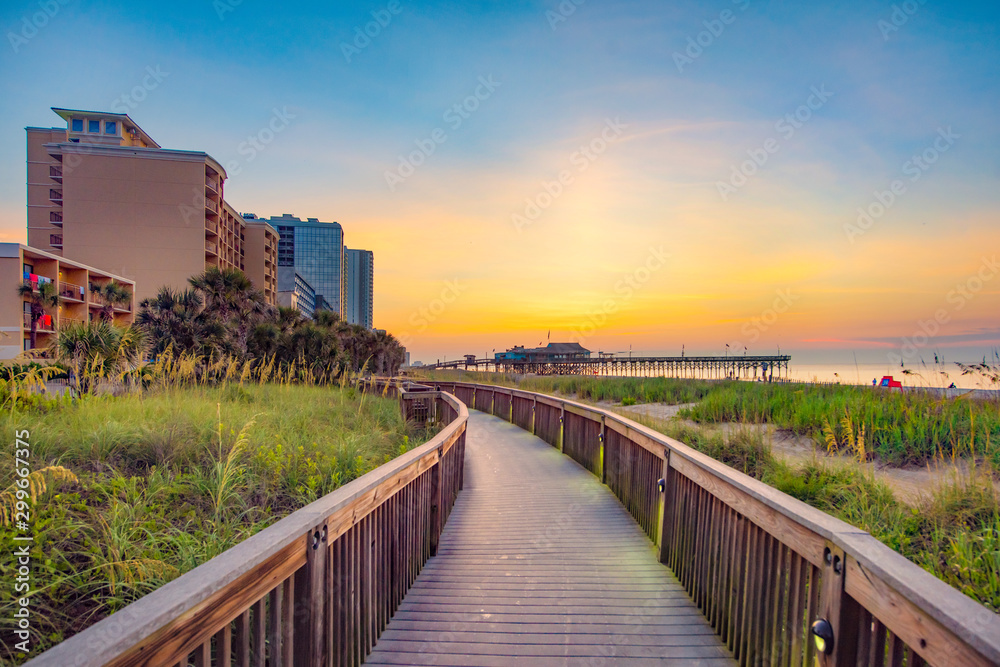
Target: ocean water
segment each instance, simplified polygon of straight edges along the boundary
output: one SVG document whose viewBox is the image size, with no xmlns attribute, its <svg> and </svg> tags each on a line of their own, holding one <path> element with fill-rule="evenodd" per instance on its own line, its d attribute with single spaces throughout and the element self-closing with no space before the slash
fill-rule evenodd
<svg viewBox="0 0 1000 667">
<path fill-rule="evenodd" d="M 900 365 L 862 363 L 856 364 L 811 364 L 807 363 L 797 364 L 794 355 L 789 365 L 788 377 L 793 380 L 809 382 L 836 383 L 858 385 L 871 385 L 873 379 L 880 381 L 883 376 L 888 375 L 901 382 L 904 386 L 944 388 L 954 383 L 956 387 L 967 389 L 1000 389 L 978 374 L 963 375 L 961 369 L 955 363 L 898 366 Z"/>
<path fill-rule="evenodd" d="M 781 378 L 801 382 L 872 386 L 872 381 L 880 382 L 883 376 L 891 376 L 905 387 L 938 388 L 946 388 L 953 384 L 960 389 L 975 389 L 998 390 L 1000 386 L 992 383 L 980 374 L 963 374 L 962 369 L 954 363 L 922 364 L 908 364 L 904 367 L 883 363 L 796 363 L 794 353 L 787 372 L 782 368 Z"/>
</svg>

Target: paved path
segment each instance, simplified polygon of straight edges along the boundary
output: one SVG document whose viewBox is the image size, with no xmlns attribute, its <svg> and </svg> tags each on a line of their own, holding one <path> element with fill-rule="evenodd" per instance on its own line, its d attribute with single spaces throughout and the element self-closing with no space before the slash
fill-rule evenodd
<svg viewBox="0 0 1000 667">
<path fill-rule="evenodd" d="M 470 410 L 467 439 L 465 486 L 442 535 L 438 555 L 428 562 L 376 645 L 366 664 L 495 666 L 518 665 L 709 665 L 721 667 L 736 664 L 669 570 L 657 562 L 653 546 L 611 492 L 587 471 L 536 437 L 500 419 Z"/>
</svg>

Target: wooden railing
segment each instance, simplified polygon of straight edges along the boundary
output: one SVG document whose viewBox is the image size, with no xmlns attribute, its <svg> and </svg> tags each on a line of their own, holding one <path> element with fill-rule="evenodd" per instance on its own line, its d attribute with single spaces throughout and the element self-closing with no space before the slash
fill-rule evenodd
<svg viewBox="0 0 1000 667">
<path fill-rule="evenodd" d="M 436 552 L 438 538 L 462 484 L 467 408 L 453 396 L 436 391 L 408 394 L 391 385 L 384 394 L 399 397 L 405 415 L 415 411 L 410 401 L 420 401 L 445 427 L 428 442 L 318 500 L 30 661 L 30 667 L 56 667 L 110 665 L 282 667 L 361 664 L 428 558 Z"/>
<path fill-rule="evenodd" d="M 741 665 L 814 665 L 892 667 L 1000 665 L 1000 617 L 896 553 L 867 534 L 661 434 L 614 413 L 570 401 L 510 388 L 428 380 L 425 385 L 457 395 L 462 401 L 520 426 L 567 454 L 604 481 L 655 544 L 661 561 L 669 566 Z M 826 621 L 833 638 L 821 652 L 815 635 L 826 632 L 816 621 Z"/>
</svg>

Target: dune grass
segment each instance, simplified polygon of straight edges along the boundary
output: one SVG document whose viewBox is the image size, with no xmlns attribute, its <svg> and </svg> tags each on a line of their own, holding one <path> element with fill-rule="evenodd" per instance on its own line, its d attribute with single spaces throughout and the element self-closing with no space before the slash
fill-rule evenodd
<svg viewBox="0 0 1000 667">
<path fill-rule="evenodd" d="M 66 638 L 220 553 L 291 512 L 388 461 L 424 439 L 426 434 L 409 431 L 395 400 L 360 394 L 352 388 L 281 384 L 229 384 L 225 386 L 163 386 L 122 396 L 86 396 L 78 400 L 32 401 L 0 413 L 0 424 L 6 433 L 30 431 L 31 467 L 37 478 L 48 482 L 31 511 L 35 538 L 33 553 L 32 644 L 33 654 Z M 17 663 L 25 660 L 13 651 L 11 632 L 0 637 L 0 659 Z M 0 588 L 0 616 L 12 618 L 13 585 Z M 12 489 L 13 463 L 0 469 L 0 489 Z M 0 526 L 7 552 L 13 549 L 13 525 Z M 9 557 L 0 568 L 7 581 L 14 581 Z"/>
</svg>

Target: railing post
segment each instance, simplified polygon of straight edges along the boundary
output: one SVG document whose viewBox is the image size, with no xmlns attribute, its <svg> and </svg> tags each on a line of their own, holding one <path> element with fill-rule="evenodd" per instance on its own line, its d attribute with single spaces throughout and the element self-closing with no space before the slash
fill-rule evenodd
<svg viewBox="0 0 1000 667">
<path fill-rule="evenodd" d="M 659 482 L 660 486 L 660 506 L 658 540 L 658 559 L 660 563 L 667 563 L 670 557 L 669 548 L 672 533 L 671 508 L 667 506 L 671 495 L 673 481 L 670 463 L 670 449 L 665 447 L 664 452 L 662 470 L 662 475 Z"/>
<path fill-rule="evenodd" d="M 532 404 L 531 425 L 530 431 L 533 435 L 537 435 L 536 425 L 537 403 L 537 397 L 533 395 L 532 398 Z"/>
<path fill-rule="evenodd" d="M 296 572 L 294 580 L 295 603 L 294 608 L 294 667 L 321 667 L 325 664 L 324 651 L 324 627 L 326 554 L 328 550 L 327 528 L 324 524 L 313 529 L 307 537 L 307 557 L 306 564 Z"/>
<path fill-rule="evenodd" d="M 600 421 L 599 441 L 600 451 L 600 477 L 602 484 L 607 484 L 606 467 L 606 427 L 605 416 L 601 414 Z"/>
<path fill-rule="evenodd" d="M 565 436 L 565 418 L 566 412 L 564 403 L 560 403 L 560 415 L 559 422 L 560 426 L 559 431 L 559 435 L 557 439 L 559 452 L 564 452 Z"/>
<path fill-rule="evenodd" d="M 846 556 L 843 550 L 828 541 L 824 553 L 820 610 L 822 619 L 828 622 L 833 634 L 832 649 L 825 653 L 817 651 L 820 665 L 824 667 L 846 667 L 855 664 L 855 650 L 857 645 L 859 625 L 860 606 L 845 592 Z M 807 640 L 816 641 L 811 632 Z M 820 619 L 809 619 L 811 623 Z"/>
<path fill-rule="evenodd" d="M 443 463 L 440 453 L 431 468 L 430 473 L 430 504 L 430 557 L 436 556 L 441 532 L 442 481 L 441 472 Z"/>
</svg>

